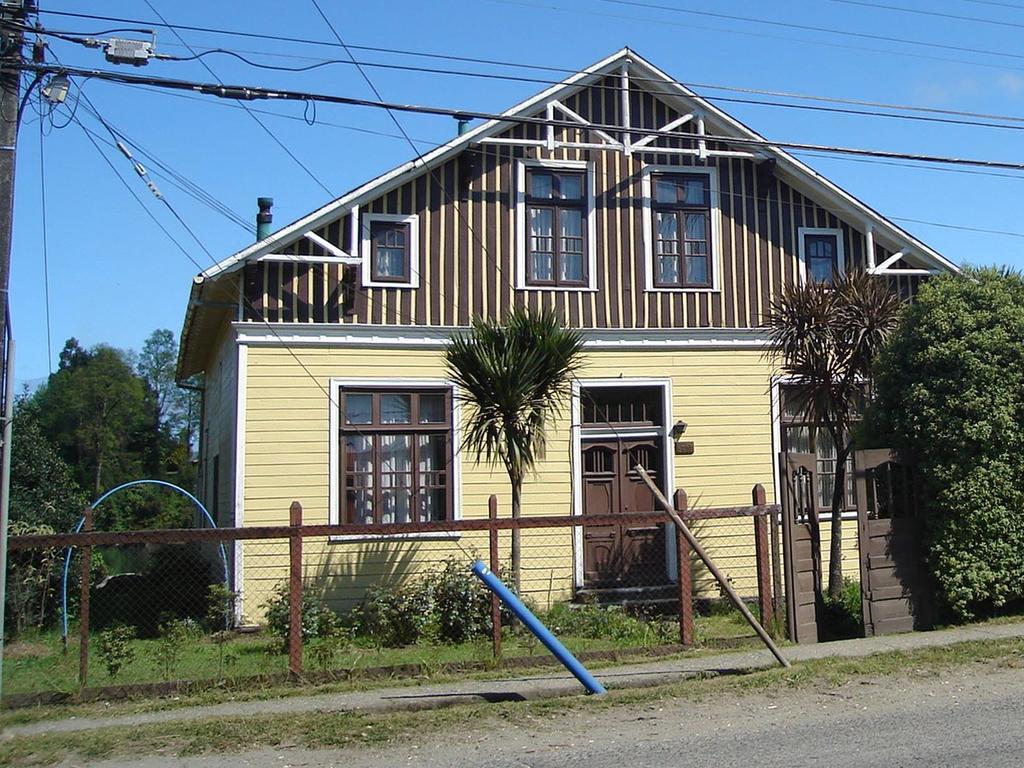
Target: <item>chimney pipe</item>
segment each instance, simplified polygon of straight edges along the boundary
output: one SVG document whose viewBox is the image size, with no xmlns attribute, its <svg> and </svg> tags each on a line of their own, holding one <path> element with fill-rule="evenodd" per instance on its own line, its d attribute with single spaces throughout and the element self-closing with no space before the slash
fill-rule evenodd
<svg viewBox="0 0 1024 768">
<path fill-rule="evenodd" d="M 271 226 L 273 219 L 271 209 L 273 205 L 273 198 L 267 197 L 259 197 L 257 200 L 259 211 L 256 218 L 257 226 L 256 234 L 257 242 L 261 241 L 268 237 L 271 233 Z"/>
</svg>

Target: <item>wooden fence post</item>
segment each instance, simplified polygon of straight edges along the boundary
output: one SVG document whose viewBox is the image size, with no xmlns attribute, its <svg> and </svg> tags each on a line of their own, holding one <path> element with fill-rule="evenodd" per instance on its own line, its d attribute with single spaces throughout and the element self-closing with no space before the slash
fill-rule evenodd
<svg viewBox="0 0 1024 768">
<path fill-rule="evenodd" d="M 774 611 L 773 613 L 771 566 L 770 558 L 768 520 L 766 515 L 754 515 L 754 525 L 758 594 L 761 622 L 762 626 L 769 628 L 773 626 Z M 762 484 L 758 483 L 752 489 L 752 502 L 754 506 L 766 506 L 766 493 Z"/>
<path fill-rule="evenodd" d="M 88 674 L 90 606 L 90 577 L 92 546 L 81 546 L 80 579 L 80 617 L 79 636 L 80 640 L 79 655 L 79 685 L 84 688 L 87 684 Z M 84 511 L 84 520 L 82 531 L 86 533 L 93 532 L 93 509 L 87 506 Z"/>
<path fill-rule="evenodd" d="M 690 566 L 690 546 L 685 537 L 681 535 L 679 531 L 674 531 L 676 546 L 677 569 L 678 611 L 680 638 L 680 643 L 685 646 L 691 646 L 693 642 L 693 613 L 692 570 Z M 674 500 L 675 509 L 681 513 L 685 513 L 688 503 L 687 495 L 684 490 L 680 489 L 675 491 Z"/>
<path fill-rule="evenodd" d="M 501 610 L 500 601 L 497 595 L 492 592 L 491 597 L 492 641 L 493 655 L 495 659 L 500 658 L 502 653 L 502 641 Z M 499 530 L 493 526 L 489 528 L 489 566 L 492 573 L 500 579 L 499 540 Z M 498 516 L 498 501 L 496 495 L 492 494 L 489 498 L 488 503 L 489 519 L 494 522 Z"/>
<path fill-rule="evenodd" d="M 289 636 L 288 640 L 289 654 L 289 675 L 294 678 L 301 676 L 303 655 L 302 640 L 302 543 L 301 529 L 302 521 L 302 507 L 298 501 L 293 501 L 290 507 L 290 521 L 291 531 L 289 537 Z"/>
</svg>

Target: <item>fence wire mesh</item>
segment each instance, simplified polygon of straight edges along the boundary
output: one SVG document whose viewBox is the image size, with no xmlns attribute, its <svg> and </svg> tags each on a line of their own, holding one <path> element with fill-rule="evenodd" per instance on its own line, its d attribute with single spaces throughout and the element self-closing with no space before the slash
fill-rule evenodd
<svg viewBox="0 0 1024 768">
<path fill-rule="evenodd" d="M 512 530 L 446 530 L 386 537 L 309 535 L 297 528 L 294 537 L 257 538 L 232 530 L 217 531 L 200 541 L 176 544 L 174 532 L 147 531 L 144 543 L 79 546 L 19 546 L 11 551 L 7 610 L 9 637 L 3 662 L 5 705 L 87 692 L 158 694 L 194 685 L 264 685 L 284 682 L 296 667 L 288 652 L 291 621 L 298 617 L 303 674 L 347 677 L 425 673 L 445 666 L 492 665 L 495 653 L 491 596 L 468 570 L 475 558 L 490 564 L 574 653 L 621 654 L 675 644 L 680 640 L 681 593 L 676 582 L 675 532 L 668 524 L 628 526 L 572 526 L 521 529 L 519 569 L 512 567 Z M 749 518 L 692 521 L 695 534 L 743 596 L 758 595 L 753 529 Z M 736 613 L 721 609 L 718 586 L 692 554 L 687 558 L 693 585 L 692 597 L 682 599 L 695 617 L 692 639 L 695 645 L 726 646 L 753 635 Z M 503 659 L 546 656 L 544 648 L 502 609 L 500 639 Z M 301 605 L 293 612 L 288 588 L 293 563 L 297 563 L 302 585 Z M 296 539 L 301 541 L 301 560 L 289 557 Z M 61 593 L 67 564 L 67 614 Z M 80 638 L 87 638 L 87 654 L 81 654 Z M 491 535 L 496 539 L 496 558 L 491 556 Z"/>
</svg>

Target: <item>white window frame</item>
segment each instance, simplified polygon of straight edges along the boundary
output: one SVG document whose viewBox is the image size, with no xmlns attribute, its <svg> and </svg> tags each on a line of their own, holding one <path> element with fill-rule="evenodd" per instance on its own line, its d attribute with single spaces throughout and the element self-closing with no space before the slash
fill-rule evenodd
<svg viewBox="0 0 1024 768">
<path fill-rule="evenodd" d="M 448 521 L 462 520 L 461 447 L 461 402 L 459 398 L 457 385 L 450 379 L 438 378 L 389 378 L 385 379 L 344 377 L 329 379 L 329 449 L 328 453 L 329 469 L 328 520 L 331 525 L 340 524 L 340 416 L 341 390 L 345 387 L 371 388 L 378 391 L 436 388 L 446 388 L 452 391 L 452 416 L 451 429 L 452 461 L 449 470 L 449 481 L 452 485 L 452 508 Z M 440 530 L 436 532 L 411 533 L 386 536 L 366 534 L 349 534 L 329 537 L 332 542 L 399 540 L 410 539 L 425 540 L 457 540 L 462 536 L 460 531 Z M 438 521 L 439 530 L 444 528 L 444 522 Z"/>
<path fill-rule="evenodd" d="M 554 292 L 596 292 L 597 251 L 595 169 L 593 162 L 582 161 L 533 159 L 517 160 L 516 177 L 515 220 L 516 225 L 515 290 Z M 545 168 L 553 170 L 584 171 L 586 186 L 586 206 L 585 223 L 587 234 L 587 286 L 551 286 L 531 285 L 527 284 L 527 236 L 526 187 L 527 172 L 529 168 Z"/>
<path fill-rule="evenodd" d="M 722 291 L 723 252 L 719 176 L 717 167 L 713 167 L 645 164 L 641 170 L 643 249 L 645 280 L 644 290 L 648 292 L 689 293 L 713 293 Z M 665 287 L 655 286 L 653 277 L 655 268 L 653 233 L 652 194 L 652 175 L 688 175 L 703 174 L 709 177 L 711 240 L 709 246 L 712 275 L 712 285 L 708 287 Z"/>
<path fill-rule="evenodd" d="M 806 283 L 808 279 L 808 266 L 806 250 L 806 236 L 811 235 L 831 235 L 836 237 L 837 245 L 837 262 L 838 276 L 846 273 L 846 262 L 843 230 L 839 228 L 798 227 L 798 236 L 799 265 L 801 281 Z"/>
<path fill-rule="evenodd" d="M 419 215 L 413 214 L 363 213 L 361 219 L 360 252 L 362 268 L 361 284 L 365 287 L 396 288 L 402 289 L 419 287 L 420 277 L 419 263 L 420 259 L 419 246 Z M 371 238 L 372 224 L 378 222 L 407 224 L 409 229 L 408 255 L 409 261 L 409 282 L 373 280 L 372 262 L 372 245 Z"/>
</svg>

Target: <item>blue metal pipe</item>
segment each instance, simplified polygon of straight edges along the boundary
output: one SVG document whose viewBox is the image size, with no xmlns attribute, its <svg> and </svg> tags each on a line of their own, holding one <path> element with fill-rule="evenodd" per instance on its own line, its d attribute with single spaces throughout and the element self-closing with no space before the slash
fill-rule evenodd
<svg viewBox="0 0 1024 768">
<path fill-rule="evenodd" d="M 603 694 L 607 691 L 534 615 L 517 596 L 496 577 L 482 561 L 476 560 L 472 566 L 471 570 L 523 623 L 582 684 L 590 694 Z"/>
</svg>

